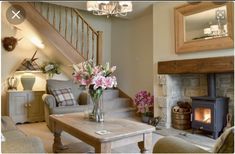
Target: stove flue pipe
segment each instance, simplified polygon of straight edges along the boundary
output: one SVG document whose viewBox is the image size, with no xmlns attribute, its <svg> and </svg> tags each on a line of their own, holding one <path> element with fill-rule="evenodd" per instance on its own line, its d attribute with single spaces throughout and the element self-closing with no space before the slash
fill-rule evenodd
<svg viewBox="0 0 235 154">
<path fill-rule="evenodd" d="M 207 78 L 208 92 L 208 96 L 214 98 L 216 98 L 216 78 L 215 73 L 209 73 L 208 75 L 207 73 Z"/>
</svg>

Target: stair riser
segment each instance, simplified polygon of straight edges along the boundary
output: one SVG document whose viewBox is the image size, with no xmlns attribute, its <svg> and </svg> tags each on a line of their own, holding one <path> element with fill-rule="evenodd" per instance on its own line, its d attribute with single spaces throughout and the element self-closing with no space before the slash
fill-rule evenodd
<svg viewBox="0 0 235 154">
<path fill-rule="evenodd" d="M 104 101 L 103 104 L 105 112 L 107 110 L 112 110 L 124 108 L 128 108 L 132 106 L 130 104 L 128 100 L 129 99 L 117 99 L 109 101 Z"/>
<path fill-rule="evenodd" d="M 119 91 L 117 90 L 106 90 L 108 91 L 104 91 L 103 95 L 103 99 L 104 101 L 109 100 L 111 100 L 119 97 Z"/>
<path fill-rule="evenodd" d="M 120 112 L 109 112 L 105 113 L 105 117 L 106 117 L 109 118 L 107 117 L 117 118 L 121 118 L 134 117 L 135 115 L 135 111 L 131 110 L 132 111 Z"/>
</svg>

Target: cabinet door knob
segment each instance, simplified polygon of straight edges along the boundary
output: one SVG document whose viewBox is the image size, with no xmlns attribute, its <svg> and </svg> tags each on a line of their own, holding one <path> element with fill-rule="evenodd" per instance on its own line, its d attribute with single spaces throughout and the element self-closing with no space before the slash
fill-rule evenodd
<svg viewBox="0 0 235 154">
<path fill-rule="evenodd" d="M 31 107 L 31 104 L 29 102 L 28 106 Z"/>
<path fill-rule="evenodd" d="M 24 107 L 27 108 L 28 106 L 27 102 L 25 105 L 24 103 Z"/>
</svg>

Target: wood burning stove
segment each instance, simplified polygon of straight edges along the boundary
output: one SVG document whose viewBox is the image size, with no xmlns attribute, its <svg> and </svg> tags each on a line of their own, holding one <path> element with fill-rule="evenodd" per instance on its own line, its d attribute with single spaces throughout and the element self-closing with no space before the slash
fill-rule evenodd
<svg viewBox="0 0 235 154">
<path fill-rule="evenodd" d="M 216 87 L 215 74 L 209 74 L 207 75 L 208 81 L 208 96 L 196 97 L 191 97 L 192 99 L 192 125 L 193 133 L 195 129 L 198 129 L 210 132 L 212 133 L 214 139 L 218 138 L 218 137 L 222 131 L 226 124 L 226 116 L 228 113 L 228 102 L 229 98 L 225 97 L 216 97 Z"/>
</svg>

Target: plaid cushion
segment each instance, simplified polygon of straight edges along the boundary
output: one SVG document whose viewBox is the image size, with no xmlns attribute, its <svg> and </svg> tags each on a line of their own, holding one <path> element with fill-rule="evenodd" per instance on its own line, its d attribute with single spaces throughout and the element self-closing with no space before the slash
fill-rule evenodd
<svg viewBox="0 0 235 154">
<path fill-rule="evenodd" d="M 53 94 L 56 100 L 57 106 L 72 106 L 77 104 L 71 91 L 71 88 L 62 88 L 60 89 L 56 89 L 52 90 L 52 94 Z"/>
</svg>

